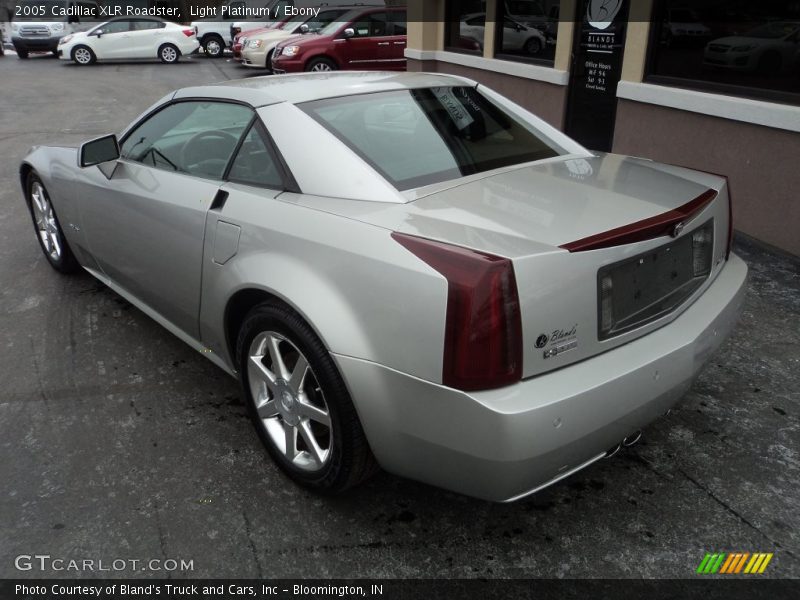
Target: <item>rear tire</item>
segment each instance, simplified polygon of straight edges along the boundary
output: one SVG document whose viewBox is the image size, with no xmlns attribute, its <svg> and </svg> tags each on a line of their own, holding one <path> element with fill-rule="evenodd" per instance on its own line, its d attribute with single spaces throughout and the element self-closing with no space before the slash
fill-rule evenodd
<svg viewBox="0 0 800 600">
<path fill-rule="evenodd" d="M 70 274 L 78 271 L 80 267 L 71 250 L 64 235 L 57 217 L 49 195 L 42 181 L 34 171 L 27 176 L 26 187 L 26 199 L 40 246 L 48 261 L 53 268 L 63 274 Z"/>
<path fill-rule="evenodd" d="M 221 37 L 214 35 L 209 35 L 203 38 L 202 45 L 204 53 L 210 58 L 219 58 L 223 56 L 225 48 L 225 44 Z"/>
<path fill-rule="evenodd" d="M 173 64 L 177 63 L 180 58 L 181 54 L 177 47 L 172 44 L 164 44 L 159 48 L 158 52 L 158 56 L 162 63 L 169 64 Z"/>
<path fill-rule="evenodd" d="M 267 302 L 253 308 L 241 326 L 236 346 L 243 393 L 259 437 L 278 466 L 296 483 L 321 493 L 336 494 L 356 485 L 375 473 L 378 469 L 346 387 L 327 349 L 306 322 L 294 311 L 282 304 Z"/>
<path fill-rule="evenodd" d="M 311 59 L 306 66 L 306 72 L 326 72 L 335 71 L 339 69 L 337 64 L 330 59 L 323 57 Z"/>
<path fill-rule="evenodd" d="M 87 46 L 80 45 L 73 48 L 71 55 L 72 60 L 79 66 L 84 66 L 94 64 L 96 61 L 96 57 L 93 51 Z"/>
</svg>

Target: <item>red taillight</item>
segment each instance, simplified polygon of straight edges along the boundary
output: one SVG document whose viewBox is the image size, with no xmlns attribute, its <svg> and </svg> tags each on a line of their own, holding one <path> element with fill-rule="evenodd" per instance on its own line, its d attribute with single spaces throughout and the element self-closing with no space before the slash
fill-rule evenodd
<svg viewBox="0 0 800 600">
<path fill-rule="evenodd" d="M 183 29 L 182 31 L 185 36 L 188 37 L 195 35 L 195 33 L 194 29 Z"/>
<path fill-rule="evenodd" d="M 510 260 L 443 243 L 397 233 L 392 233 L 395 240 L 446 278 L 448 282 L 448 290 L 443 361 L 443 385 L 469 391 L 496 388 L 519 381 L 522 374 L 522 329 L 519 301 L 513 265 Z"/>
</svg>

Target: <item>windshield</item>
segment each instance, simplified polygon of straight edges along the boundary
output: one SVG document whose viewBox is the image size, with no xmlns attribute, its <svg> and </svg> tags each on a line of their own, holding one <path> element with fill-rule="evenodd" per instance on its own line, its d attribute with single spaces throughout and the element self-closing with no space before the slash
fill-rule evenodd
<svg viewBox="0 0 800 600">
<path fill-rule="evenodd" d="M 800 24 L 787 22 L 776 22 L 767 24 L 749 31 L 744 35 L 747 37 L 767 39 L 778 39 L 789 35 L 800 28 Z"/>
<path fill-rule="evenodd" d="M 555 157 L 563 152 L 530 124 L 523 122 L 470 87 L 440 87 L 423 89 L 387 92 L 314 101 L 300 105 L 303 110 L 325 127 L 400 190 L 406 190 L 504 167 Z"/>
<path fill-rule="evenodd" d="M 317 33 L 330 24 L 334 20 L 342 15 L 347 10 L 330 10 L 326 11 L 322 11 L 315 17 L 310 18 L 307 16 L 301 17 L 297 17 L 288 22 L 285 30 L 294 32 L 299 29 L 302 25 L 306 25 L 309 32 Z"/>
</svg>

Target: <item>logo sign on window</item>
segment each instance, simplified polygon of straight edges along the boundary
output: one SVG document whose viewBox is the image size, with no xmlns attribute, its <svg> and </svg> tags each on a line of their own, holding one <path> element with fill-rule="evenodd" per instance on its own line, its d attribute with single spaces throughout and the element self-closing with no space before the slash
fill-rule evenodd
<svg viewBox="0 0 800 600">
<path fill-rule="evenodd" d="M 474 123 L 474 120 L 459 98 L 453 93 L 451 88 L 433 88 L 432 92 L 448 112 L 449 115 L 459 130 L 465 129 Z"/>
<path fill-rule="evenodd" d="M 600 30 L 605 30 L 611 25 L 622 7 L 623 0 L 591 0 L 587 7 L 587 22 L 593 27 Z"/>
</svg>

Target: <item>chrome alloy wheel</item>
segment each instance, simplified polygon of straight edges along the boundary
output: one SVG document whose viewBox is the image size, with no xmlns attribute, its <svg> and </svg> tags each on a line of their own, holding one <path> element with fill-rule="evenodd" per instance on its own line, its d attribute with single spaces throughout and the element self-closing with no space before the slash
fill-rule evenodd
<svg viewBox="0 0 800 600">
<path fill-rule="evenodd" d="M 205 48 L 207 54 L 213 57 L 220 56 L 223 52 L 223 48 L 219 41 L 215 38 L 212 38 L 206 43 Z"/>
<path fill-rule="evenodd" d="M 319 471 L 326 466 L 331 457 L 333 437 L 330 413 L 318 381 L 306 358 L 292 342 L 276 332 L 268 331 L 255 336 L 250 346 L 247 365 L 250 390 L 261 423 L 274 446 L 293 467 L 309 472 Z"/>
<path fill-rule="evenodd" d="M 312 72 L 326 72 L 333 71 L 333 68 L 327 63 L 323 62 L 319 62 L 313 65 L 310 70 Z"/>
<path fill-rule="evenodd" d="M 56 261 L 60 260 L 62 253 L 62 246 L 58 227 L 53 209 L 48 197 L 41 183 L 35 181 L 31 187 L 31 204 L 33 211 L 36 227 L 43 247 L 50 258 Z"/>
<path fill-rule="evenodd" d="M 90 51 L 86 48 L 77 48 L 74 52 L 74 57 L 75 61 L 82 65 L 86 65 L 90 64 L 92 60 L 92 56 Z"/>
</svg>

